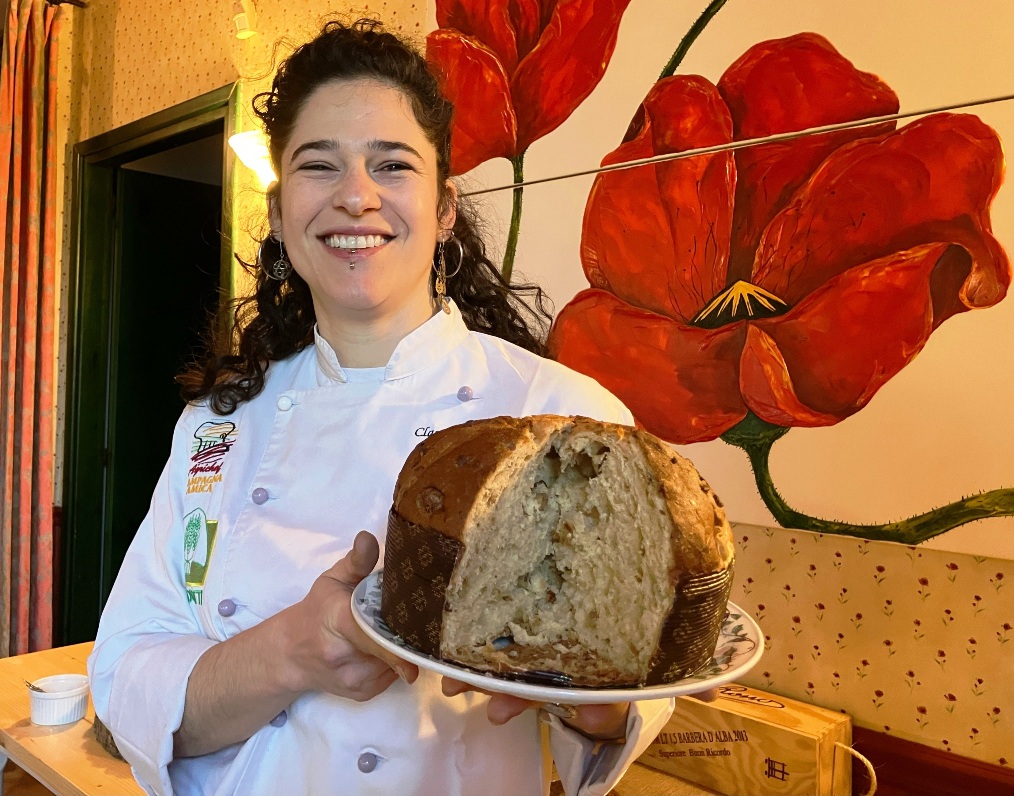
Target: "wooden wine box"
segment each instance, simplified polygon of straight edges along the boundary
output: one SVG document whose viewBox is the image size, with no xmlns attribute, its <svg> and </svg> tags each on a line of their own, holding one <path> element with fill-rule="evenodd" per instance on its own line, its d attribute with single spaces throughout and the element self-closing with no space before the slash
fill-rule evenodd
<svg viewBox="0 0 1014 796">
<path fill-rule="evenodd" d="M 674 715 L 638 762 L 730 796 L 765 796 L 772 794 L 791 796 L 851 796 L 851 755 L 835 745 L 836 741 L 851 747 L 852 725 L 850 716 L 736 684 L 720 687 L 720 697 L 710 704 L 690 697 L 677 698 Z"/>
</svg>

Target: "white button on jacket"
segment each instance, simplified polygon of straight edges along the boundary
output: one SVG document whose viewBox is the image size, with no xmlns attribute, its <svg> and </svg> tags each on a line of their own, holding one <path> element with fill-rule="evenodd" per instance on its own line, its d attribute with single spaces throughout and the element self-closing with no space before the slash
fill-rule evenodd
<svg viewBox="0 0 1014 796">
<path fill-rule="evenodd" d="M 156 488 L 150 510 L 129 549 L 104 612 L 89 667 L 95 710 L 108 726 L 142 786 L 151 794 L 252 794 L 431 796 L 534 796 L 545 793 L 549 774 L 537 715 L 531 710 L 500 728 L 488 724 L 484 696 L 473 693 L 442 697 L 439 677 L 424 671 L 412 686 L 399 680 L 377 697 L 362 704 L 323 693 L 305 694 L 247 741 L 203 757 L 172 760 L 172 734 L 180 725 L 188 676 L 202 652 L 303 598 L 316 577 L 348 552 L 357 531 L 368 529 L 383 542 L 395 480 L 409 452 L 430 433 L 468 420 L 501 415 L 578 414 L 628 424 L 633 420 L 622 403 L 592 380 L 498 339 L 468 331 L 454 305 L 450 316 L 440 312 L 400 342 L 386 368 L 344 370 L 323 338 L 300 353 L 270 366 L 263 392 L 226 417 L 201 406 L 188 406 L 177 425 L 169 461 Z M 550 718 L 551 751 L 569 794 L 603 794 L 662 727 L 672 710 L 672 700 L 639 703 L 631 712 L 626 745 L 607 746 L 593 756 L 593 743 Z"/>
</svg>

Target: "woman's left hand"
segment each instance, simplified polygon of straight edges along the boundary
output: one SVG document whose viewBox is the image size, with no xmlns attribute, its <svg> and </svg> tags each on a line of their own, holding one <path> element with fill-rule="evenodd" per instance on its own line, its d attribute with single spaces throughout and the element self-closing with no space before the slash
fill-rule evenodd
<svg viewBox="0 0 1014 796">
<path fill-rule="evenodd" d="M 609 740 L 624 739 L 629 707 L 629 702 L 608 704 L 580 705 L 574 706 L 576 715 L 572 718 L 562 719 L 567 725 L 593 740 Z M 476 691 L 490 696 L 487 713 L 490 722 L 495 725 L 502 725 L 528 709 L 541 707 L 545 703 L 523 699 L 506 694 L 494 693 L 473 687 L 460 681 L 445 676 L 442 681 L 442 691 L 445 696 L 453 696 L 469 691 Z"/>
</svg>

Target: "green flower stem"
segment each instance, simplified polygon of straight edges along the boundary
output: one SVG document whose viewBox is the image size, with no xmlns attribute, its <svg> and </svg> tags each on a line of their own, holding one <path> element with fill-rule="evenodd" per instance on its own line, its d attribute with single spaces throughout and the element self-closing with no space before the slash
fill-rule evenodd
<svg viewBox="0 0 1014 796">
<path fill-rule="evenodd" d="M 725 4 L 728 0 L 712 0 L 707 7 L 681 41 L 673 55 L 660 75 L 659 79 L 672 76 L 695 41 L 711 20 Z"/>
<path fill-rule="evenodd" d="M 723 436 L 723 440 L 746 451 L 751 463 L 757 487 L 766 506 L 781 526 L 788 528 L 807 530 L 832 535 L 844 535 L 873 540 L 891 541 L 911 545 L 923 542 L 968 522 L 993 517 L 1014 515 L 1014 488 L 1003 488 L 971 496 L 916 516 L 901 521 L 876 525 L 858 525 L 810 517 L 791 508 L 785 501 L 774 486 L 769 469 L 769 458 L 772 445 L 789 430 L 771 425 L 750 414 L 747 418 Z"/>
<path fill-rule="evenodd" d="M 510 283 L 517 246 L 522 211 L 523 187 L 517 187 L 513 191 L 512 215 L 501 273 L 505 282 Z M 515 184 L 524 182 L 523 169 L 524 153 L 510 159 L 513 167 L 513 180 Z"/>
</svg>

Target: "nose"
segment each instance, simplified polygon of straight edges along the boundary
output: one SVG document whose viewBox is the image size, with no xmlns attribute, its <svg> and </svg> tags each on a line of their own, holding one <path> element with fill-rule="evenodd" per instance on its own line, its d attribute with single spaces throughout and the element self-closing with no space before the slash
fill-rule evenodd
<svg viewBox="0 0 1014 796">
<path fill-rule="evenodd" d="M 365 164 L 350 164 L 343 171 L 335 187 L 333 202 L 335 207 L 343 209 L 353 216 L 360 216 L 368 211 L 380 209 L 381 201 L 378 184 Z"/>
</svg>

